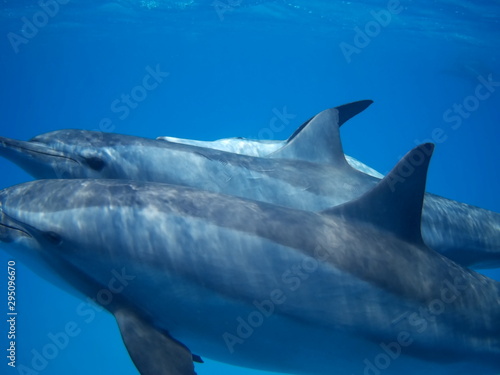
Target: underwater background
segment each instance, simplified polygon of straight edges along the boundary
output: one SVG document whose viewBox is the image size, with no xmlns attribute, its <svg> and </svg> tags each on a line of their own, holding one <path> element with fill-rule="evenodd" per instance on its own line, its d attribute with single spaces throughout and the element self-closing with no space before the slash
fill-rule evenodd
<svg viewBox="0 0 500 375">
<path fill-rule="evenodd" d="M 429 141 L 437 143 L 427 182 L 427 191 L 500 213 L 500 1 L 468 1 L 446 0 L 424 1 L 230 0 L 119 0 L 115 1 L 53 0 L 40 1 L 0 0 L 0 136 L 26 140 L 42 133 L 65 128 L 98 130 L 149 137 L 166 136 L 206 140 L 235 136 L 271 139 L 287 139 L 301 123 L 324 109 L 362 99 L 372 99 L 376 103 L 341 127 L 344 152 L 386 174 L 406 152 L 417 144 Z M 17 262 L 17 369 L 7 366 L 6 352 L 7 344 L 7 261 L 16 259 L 0 252 L 0 374 L 45 375 L 138 374 L 125 349 L 113 316 L 96 308 L 86 321 L 77 311 L 82 301 L 50 285 Z M 42 371 L 33 371 L 32 360 L 72 321 L 78 326 L 78 334 L 44 362 L 37 362 Z M 0 189 L 30 180 L 30 176 L 6 160 L 0 159 Z M 250 375 L 266 373 L 207 361 L 195 368 L 199 375 L 214 374 Z M 150 73 L 158 83 L 144 88 L 143 79 Z M 499 270 L 487 270 L 483 273 L 500 281 Z"/>
</svg>

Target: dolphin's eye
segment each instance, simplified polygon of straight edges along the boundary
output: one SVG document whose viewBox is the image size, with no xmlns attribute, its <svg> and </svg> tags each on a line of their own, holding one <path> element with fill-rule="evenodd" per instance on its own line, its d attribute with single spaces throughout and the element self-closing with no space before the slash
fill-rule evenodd
<svg viewBox="0 0 500 375">
<path fill-rule="evenodd" d="M 87 157 L 89 158 L 85 158 L 85 161 L 89 167 L 93 169 L 93 170 L 100 171 L 104 168 L 105 164 L 105 162 L 101 159 L 97 157 Z"/>
<path fill-rule="evenodd" d="M 59 245 L 62 243 L 62 239 L 61 236 L 54 232 L 45 232 L 44 235 L 47 240 L 48 241 L 52 244 L 55 245 Z"/>
</svg>

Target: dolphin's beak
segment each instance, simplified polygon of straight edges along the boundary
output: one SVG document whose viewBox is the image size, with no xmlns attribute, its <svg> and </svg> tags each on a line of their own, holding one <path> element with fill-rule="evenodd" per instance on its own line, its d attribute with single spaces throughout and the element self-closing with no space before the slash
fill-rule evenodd
<svg viewBox="0 0 500 375">
<path fill-rule="evenodd" d="M 78 165 L 78 161 L 59 151 L 56 151 L 41 143 L 21 141 L 0 137 L 0 155 L 11 161 L 19 166 L 36 178 L 60 178 L 54 167 L 62 162 L 69 162 Z"/>
<path fill-rule="evenodd" d="M 13 242 L 16 238 L 23 237 L 33 237 L 22 228 L 13 220 L 3 213 L 1 209 L 1 203 L 0 205 L 0 242 L 4 242 L 6 243 Z"/>
</svg>

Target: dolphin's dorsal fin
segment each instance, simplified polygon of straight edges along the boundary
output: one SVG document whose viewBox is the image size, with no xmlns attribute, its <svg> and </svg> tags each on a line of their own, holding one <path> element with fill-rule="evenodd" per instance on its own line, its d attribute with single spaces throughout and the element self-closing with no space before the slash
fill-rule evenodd
<svg viewBox="0 0 500 375">
<path fill-rule="evenodd" d="M 344 155 L 340 138 L 339 127 L 345 122 L 369 106 L 373 102 L 369 100 L 364 100 L 325 110 L 321 112 L 306 122 L 296 130 L 283 147 L 267 156 L 270 158 L 297 159 L 318 163 L 323 163 L 332 164 L 338 166 L 348 166 Z"/>
<path fill-rule="evenodd" d="M 363 100 L 349 103 L 333 108 L 339 110 L 339 118 L 338 127 L 342 126 L 346 122 L 351 118 L 355 116 L 360 113 L 372 104 L 373 104 L 373 100 Z M 315 116 L 305 122 L 298 128 L 296 130 L 288 140 L 289 141 L 295 137 L 299 133 L 304 129 Z"/>
<path fill-rule="evenodd" d="M 200 362 L 202 358 L 192 354 L 188 348 L 181 343 L 174 339 L 167 333 L 156 328 L 135 313 L 127 309 L 118 309 L 114 314 L 119 326 L 122 337 L 129 354 L 141 375 L 156 375 L 160 374 L 177 375 L 196 375 L 194 367 L 193 361 Z"/>
<path fill-rule="evenodd" d="M 421 229 L 421 218 L 428 166 L 435 146 L 429 142 L 415 148 L 404 156 L 387 176 L 372 189 L 356 200 L 322 211 L 323 214 L 334 215 L 346 218 L 365 221 L 390 231 L 399 237 L 413 243 L 422 244 Z"/>
<path fill-rule="evenodd" d="M 338 126 L 341 126 L 350 119 L 363 111 L 370 106 L 374 102 L 371 100 L 363 100 L 359 101 L 353 102 L 336 107 L 339 112 L 339 122 Z"/>
</svg>

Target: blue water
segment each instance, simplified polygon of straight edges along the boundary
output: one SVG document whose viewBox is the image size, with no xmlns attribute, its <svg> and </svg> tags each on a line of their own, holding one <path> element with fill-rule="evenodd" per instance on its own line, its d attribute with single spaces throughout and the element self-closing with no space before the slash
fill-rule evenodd
<svg viewBox="0 0 500 375">
<path fill-rule="evenodd" d="M 385 174 L 414 144 L 431 139 L 438 144 L 429 174 L 427 191 L 500 213 L 500 150 L 500 85 L 478 90 L 481 80 L 500 81 L 500 4 L 496 1 L 464 1 L 438 0 L 426 3 L 408 0 L 395 5 L 387 18 L 388 1 L 332 1 L 300 0 L 280 1 L 226 0 L 196 0 L 120 0 L 106 3 L 79 0 L 63 1 L 46 15 L 37 1 L 7 0 L 0 1 L 0 136 L 26 140 L 38 134 L 62 128 L 98 129 L 148 137 L 164 135 L 208 140 L 232 136 L 287 138 L 302 122 L 323 109 L 360 99 L 373 99 L 375 104 L 342 127 L 344 151 Z M 50 334 L 56 335 L 73 323 L 78 333 L 55 352 L 49 352 L 51 360 L 37 364 L 42 371 L 21 371 L 7 367 L 3 347 L 0 357 L 0 374 L 30 374 L 65 375 L 138 374 L 125 350 L 112 316 L 100 311 L 87 322 L 76 312 L 81 301 L 51 286 L 18 263 L 17 364 L 31 367 L 36 351 L 41 352 L 51 343 Z M 31 180 L 30 176 L 2 158 L 0 188 Z M 260 372 L 211 362 L 196 367 L 199 375 L 212 374 L 252 375 Z M 0 309 L 3 315 L 7 263 L 10 257 L 0 251 Z M 149 90 L 139 88 L 150 69 L 162 72 L 156 82 L 148 81 Z M 6 341 L 7 323 L 0 323 L 0 345 Z M 122 95 L 135 94 L 136 101 L 125 102 Z M 500 281 L 499 271 L 489 271 L 484 273 Z M 357 30 L 370 34 L 363 39 Z M 288 113 L 284 121 L 277 115 Z M 463 105 L 461 115 L 455 106 Z M 35 22 L 35 29 L 26 22 Z"/>
</svg>

